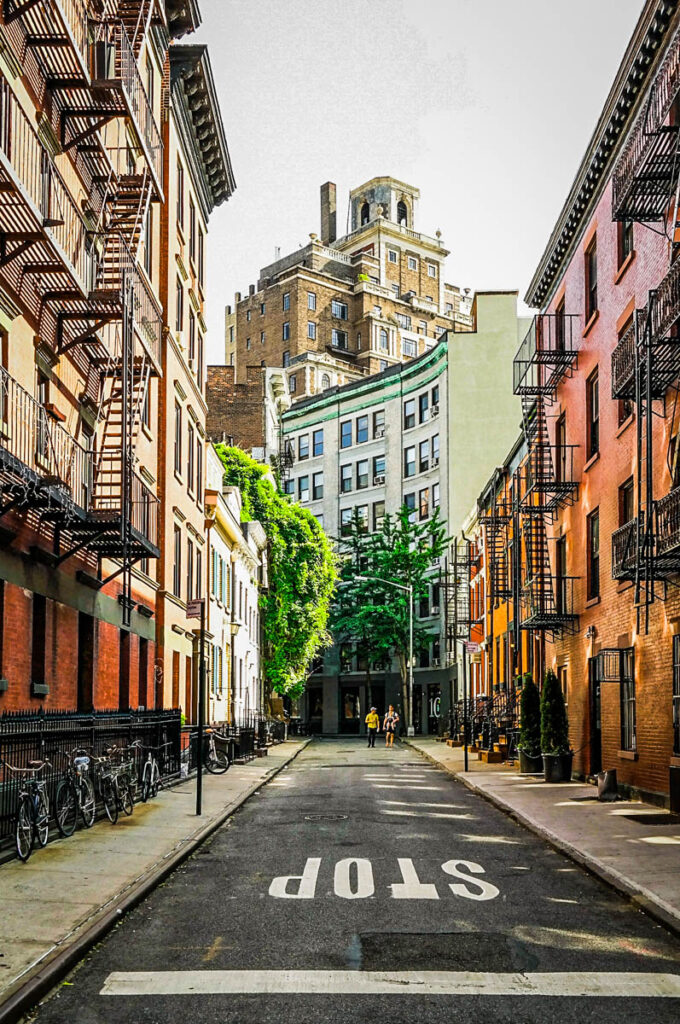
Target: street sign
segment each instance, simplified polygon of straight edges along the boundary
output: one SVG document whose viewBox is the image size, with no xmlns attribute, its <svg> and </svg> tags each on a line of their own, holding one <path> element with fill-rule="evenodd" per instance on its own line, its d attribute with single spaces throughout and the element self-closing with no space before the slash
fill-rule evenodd
<svg viewBox="0 0 680 1024">
<path fill-rule="evenodd" d="M 472 654 L 478 653 L 480 649 L 480 645 L 478 642 L 466 641 L 465 646 L 467 653 Z"/>
<path fill-rule="evenodd" d="M 203 606 L 203 599 L 194 599 L 187 602 L 187 618 L 201 618 Z"/>
</svg>

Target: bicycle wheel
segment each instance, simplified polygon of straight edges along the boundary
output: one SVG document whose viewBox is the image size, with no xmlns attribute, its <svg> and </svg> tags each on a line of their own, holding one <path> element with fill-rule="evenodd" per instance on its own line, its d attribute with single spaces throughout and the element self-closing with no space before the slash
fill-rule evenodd
<svg viewBox="0 0 680 1024">
<path fill-rule="evenodd" d="M 155 760 L 153 764 L 152 781 L 152 794 L 155 798 L 162 787 L 162 782 L 158 764 Z"/>
<path fill-rule="evenodd" d="M 35 811 L 34 832 L 41 847 L 45 847 L 48 841 L 49 833 L 49 818 L 50 816 L 49 803 L 46 791 L 41 789 L 38 794 L 35 804 Z"/>
<path fill-rule="evenodd" d="M 64 778 L 59 783 L 56 791 L 55 804 L 55 817 L 58 830 L 63 837 L 70 837 L 74 832 L 77 824 L 78 806 L 78 796 L 75 784 L 70 778 Z"/>
<path fill-rule="evenodd" d="M 100 790 L 105 812 L 109 820 L 112 824 L 116 824 L 118 817 L 118 800 L 115 785 L 111 776 L 105 776 L 101 779 Z"/>
<path fill-rule="evenodd" d="M 93 783 L 89 775 L 81 775 L 79 782 L 79 794 L 80 812 L 83 823 L 86 828 L 90 828 L 93 824 L 95 820 L 96 808 L 96 800 Z"/>
<path fill-rule="evenodd" d="M 28 860 L 31 854 L 33 847 L 33 831 L 32 806 L 30 798 L 26 795 L 22 797 L 17 811 L 15 825 L 15 842 L 18 857 L 24 862 Z"/>
<path fill-rule="evenodd" d="M 141 800 L 146 803 L 150 796 L 153 795 L 151 791 L 152 787 L 152 763 L 148 760 L 144 766 L 141 787 Z"/>
<path fill-rule="evenodd" d="M 222 774 L 226 772 L 229 766 L 229 762 L 226 752 L 222 750 L 215 749 L 214 753 L 209 751 L 205 760 L 205 767 L 211 774 Z"/>
<path fill-rule="evenodd" d="M 131 783 L 127 776 L 123 776 L 119 781 L 119 795 L 122 809 L 127 816 L 131 816 L 134 810 L 134 797 Z"/>
</svg>

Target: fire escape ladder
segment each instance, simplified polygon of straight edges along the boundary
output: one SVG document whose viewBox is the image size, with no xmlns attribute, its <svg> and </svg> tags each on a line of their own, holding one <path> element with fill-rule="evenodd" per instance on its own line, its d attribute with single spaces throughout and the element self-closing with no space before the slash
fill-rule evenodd
<svg viewBox="0 0 680 1024">
<path fill-rule="evenodd" d="M 146 167 L 141 174 L 121 175 L 114 193 L 110 201 L 108 229 L 124 239 L 132 256 L 137 256 L 145 225 L 152 194 L 153 186 L 150 174 Z"/>
<path fill-rule="evenodd" d="M 138 58 L 145 38 L 148 33 L 156 0 L 119 0 L 118 7 L 118 16 L 125 25 L 127 33 L 134 56 Z"/>
</svg>

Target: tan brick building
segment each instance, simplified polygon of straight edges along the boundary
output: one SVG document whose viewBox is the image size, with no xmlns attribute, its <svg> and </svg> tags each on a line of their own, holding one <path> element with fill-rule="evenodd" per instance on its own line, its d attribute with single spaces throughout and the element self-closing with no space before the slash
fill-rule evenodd
<svg viewBox="0 0 680 1024">
<path fill-rule="evenodd" d="M 226 309 L 225 362 L 235 367 L 237 381 L 246 381 L 251 366 L 281 366 L 286 369 L 292 398 L 299 398 L 379 372 L 425 353 L 447 329 L 463 330 L 470 325 L 469 300 L 460 289 L 445 282 L 444 262 L 448 254 L 438 230 L 434 237 L 415 231 L 418 189 L 392 178 L 378 176 L 350 192 L 350 232 L 339 239 L 336 232 L 336 187 L 330 181 L 321 187 L 321 234 L 310 233 L 310 244 L 261 269 L 257 285 L 251 285 L 247 296 L 237 293 L 234 306 Z"/>
</svg>

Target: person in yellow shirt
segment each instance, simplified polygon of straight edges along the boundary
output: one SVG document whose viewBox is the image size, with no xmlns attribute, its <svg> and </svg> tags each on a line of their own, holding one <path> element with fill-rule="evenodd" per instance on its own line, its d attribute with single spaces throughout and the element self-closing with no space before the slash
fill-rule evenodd
<svg viewBox="0 0 680 1024">
<path fill-rule="evenodd" d="M 374 748 L 377 733 L 380 731 L 380 719 L 376 708 L 372 707 L 365 720 L 368 730 L 368 748 Z"/>
</svg>

